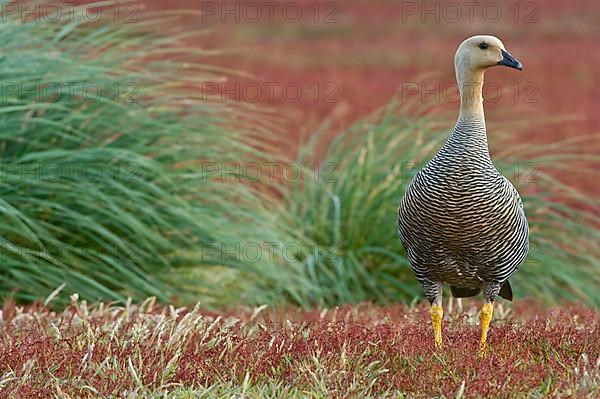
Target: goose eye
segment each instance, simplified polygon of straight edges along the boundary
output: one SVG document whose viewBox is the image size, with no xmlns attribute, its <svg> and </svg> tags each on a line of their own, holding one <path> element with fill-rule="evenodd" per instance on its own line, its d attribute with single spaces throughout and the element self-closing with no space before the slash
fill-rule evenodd
<svg viewBox="0 0 600 399">
<path fill-rule="evenodd" d="M 482 41 L 479 45 L 479 48 L 483 50 L 487 49 L 490 46 L 487 43 L 483 42 Z"/>
</svg>

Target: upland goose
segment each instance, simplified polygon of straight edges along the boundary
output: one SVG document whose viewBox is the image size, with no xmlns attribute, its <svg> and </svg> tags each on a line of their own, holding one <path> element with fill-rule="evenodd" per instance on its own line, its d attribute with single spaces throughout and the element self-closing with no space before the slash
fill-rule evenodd
<svg viewBox="0 0 600 399">
<path fill-rule="evenodd" d="M 441 323 L 443 318 L 442 299 L 443 282 L 449 284 L 453 296 L 458 298 L 476 296 L 482 289 L 485 301 L 480 314 L 481 326 L 480 355 L 485 354 L 488 329 L 492 317 L 494 300 L 497 295 L 512 301 L 512 291 L 508 280 L 525 259 L 528 252 L 528 225 L 520 197 L 513 185 L 496 170 L 489 155 L 482 94 L 485 71 L 490 67 L 500 65 L 522 70 L 522 64 L 513 57 L 497 37 L 481 35 L 469 38 L 460 44 L 455 56 L 455 71 L 461 99 L 458 121 L 448 139 L 430 162 L 414 177 L 401 201 L 397 216 L 399 235 L 408 255 L 409 262 L 431 305 L 430 313 L 434 331 L 434 343 L 439 347 L 442 343 Z"/>
</svg>

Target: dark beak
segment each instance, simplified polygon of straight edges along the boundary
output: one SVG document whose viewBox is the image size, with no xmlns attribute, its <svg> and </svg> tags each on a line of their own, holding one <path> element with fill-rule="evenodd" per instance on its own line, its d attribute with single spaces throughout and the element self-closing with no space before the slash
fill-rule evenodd
<svg viewBox="0 0 600 399">
<path fill-rule="evenodd" d="M 517 69 L 521 71 L 523 69 L 523 65 L 509 53 L 505 50 L 501 50 L 501 51 L 503 58 L 502 60 L 498 62 L 498 65 L 503 65 L 512 68 Z"/>
</svg>

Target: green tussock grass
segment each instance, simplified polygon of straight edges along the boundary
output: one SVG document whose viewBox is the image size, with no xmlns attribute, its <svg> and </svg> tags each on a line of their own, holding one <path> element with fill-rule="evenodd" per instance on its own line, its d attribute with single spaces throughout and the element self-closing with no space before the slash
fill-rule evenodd
<svg viewBox="0 0 600 399">
<path fill-rule="evenodd" d="M 13 296 L 22 301 L 35 301 L 65 283 L 66 293 L 77 292 L 82 298 L 123 300 L 128 297 L 143 298 L 153 294 L 165 302 L 186 293 L 165 281 L 180 269 L 201 263 L 195 247 L 212 240 L 211 223 L 226 211 L 220 197 L 222 188 L 207 181 L 195 163 L 199 159 L 227 161 L 253 156 L 249 147 L 239 142 L 242 135 L 250 142 L 250 129 L 239 123 L 248 114 L 243 108 L 223 104 L 195 95 L 189 86 L 219 79 L 223 71 L 204 63 L 211 52 L 186 47 L 183 42 L 199 32 L 178 32 L 175 16 L 147 16 L 134 23 L 125 24 L 107 20 L 92 24 L 80 18 L 68 18 L 59 23 L 44 19 L 23 23 L 16 15 L 6 15 L 0 31 L 0 79 L 3 83 L 0 110 L 0 241 L 2 256 L 0 264 L 0 297 Z M 236 186 L 226 190 L 232 195 L 244 187 Z M 252 129 L 260 129 L 260 123 L 252 123 Z M 73 16 L 82 15 L 79 8 Z"/>
</svg>

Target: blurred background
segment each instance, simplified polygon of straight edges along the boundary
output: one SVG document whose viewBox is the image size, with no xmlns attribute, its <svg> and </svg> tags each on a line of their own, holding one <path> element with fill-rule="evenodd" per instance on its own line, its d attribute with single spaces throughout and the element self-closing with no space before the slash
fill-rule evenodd
<svg viewBox="0 0 600 399">
<path fill-rule="evenodd" d="M 520 73 L 500 69 L 490 71 L 486 77 L 486 117 L 493 123 L 503 123 L 524 115 L 531 124 L 518 141 L 532 144 L 597 133 L 600 128 L 600 117 L 597 112 L 600 58 L 598 51 L 600 5 L 596 2 L 578 0 L 567 3 L 552 0 L 503 2 L 493 1 L 462 2 L 438 0 L 432 1 L 369 1 L 351 0 L 340 2 L 308 0 L 275 2 L 237 1 L 149 0 L 141 3 L 153 10 L 196 10 L 198 15 L 187 14 L 185 26 L 191 29 L 208 29 L 210 33 L 194 42 L 199 46 L 219 49 L 226 54 L 214 57 L 217 64 L 250 74 L 236 91 L 233 80 L 219 87 L 231 91 L 229 98 L 262 103 L 269 106 L 289 124 L 288 132 L 295 143 L 314 132 L 326 121 L 334 133 L 385 104 L 398 94 L 403 102 L 416 101 L 457 111 L 458 103 L 453 64 L 454 53 L 462 40 L 476 34 L 497 35 L 526 68 Z M 560 176 L 591 195 L 599 195 L 598 174 L 570 173 Z M 592 147 L 582 146 L 583 152 L 598 153 L 600 141 L 596 140 Z M 269 97 L 268 82 L 279 84 Z M 300 98 L 296 100 L 295 87 L 302 88 Z M 447 123 L 449 128 L 455 117 L 451 112 Z M 261 92 L 257 91 L 248 83 L 261 85 Z M 290 84 L 287 95 L 283 91 L 285 84 Z"/>
<path fill-rule="evenodd" d="M 73 292 L 88 300 L 157 297 L 160 301 L 187 304 L 199 301 L 211 308 L 268 303 L 329 306 L 350 302 L 410 302 L 424 295 L 411 271 L 396 233 L 395 209 L 411 177 L 445 140 L 457 117 L 459 102 L 452 61 L 458 44 L 473 34 L 492 34 L 501 38 L 509 51 L 525 65 L 522 72 L 498 67 L 487 72 L 484 94 L 491 154 L 498 167 L 521 190 L 531 227 L 532 251 L 513 282 L 517 297 L 530 297 L 545 304 L 571 300 L 600 305 L 599 208 L 599 133 L 600 3 L 580 0 L 446 2 L 442 1 L 262 1 L 142 0 L 65 7 L 54 1 L 1 2 L 0 75 L 3 83 L 0 139 L 3 261 L 0 267 L 0 296 L 30 303 L 61 289 L 55 303 L 64 304 Z M 93 99 L 79 88 L 97 88 Z M 65 95 L 64 87 L 75 88 L 75 95 Z"/>
</svg>

